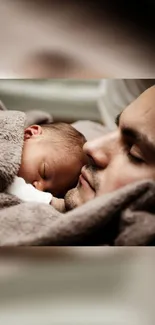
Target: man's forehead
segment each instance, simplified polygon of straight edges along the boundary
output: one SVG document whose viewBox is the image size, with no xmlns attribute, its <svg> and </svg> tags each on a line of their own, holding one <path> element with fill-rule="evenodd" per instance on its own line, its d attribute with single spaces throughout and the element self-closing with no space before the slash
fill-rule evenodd
<svg viewBox="0 0 155 325">
<path fill-rule="evenodd" d="M 146 127 L 148 123 L 149 127 L 151 127 L 155 122 L 155 85 L 147 90 L 142 94 L 124 110 L 122 114 L 122 120 L 125 124 L 127 123 L 131 123 L 136 124 L 140 126 L 140 123 Z"/>
</svg>

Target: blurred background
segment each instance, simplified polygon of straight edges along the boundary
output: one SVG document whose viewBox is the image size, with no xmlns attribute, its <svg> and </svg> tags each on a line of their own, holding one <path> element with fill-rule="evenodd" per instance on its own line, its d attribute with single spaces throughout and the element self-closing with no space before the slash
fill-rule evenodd
<svg viewBox="0 0 155 325">
<path fill-rule="evenodd" d="M 93 2 L 69 0 L 64 1 L 48 0 L 4 0 L 0 0 L 0 40 L 1 44 L 0 59 L 0 77 L 5 78 L 103 78 L 111 77 L 128 78 L 153 78 L 155 74 L 154 52 L 155 44 L 154 37 L 155 23 L 154 19 L 155 3 L 153 0 L 142 0 L 139 2 L 134 1 L 112 0 L 109 2 L 102 0 L 97 0 Z"/>
<path fill-rule="evenodd" d="M 21 324 L 26 325 L 70 325 L 75 324 L 84 325 L 88 324 L 93 325 L 154 325 L 155 321 L 154 302 L 154 288 L 155 284 L 154 275 L 155 257 L 154 250 L 147 248 L 123 248 L 93 247 L 69 248 L 66 247 L 62 248 L 47 248 L 3 249 L 1 253 L 0 262 L 0 324 L 15 325 Z"/>
<path fill-rule="evenodd" d="M 98 97 L 99 89 L 98 89 L 100 81 L 98 80 L 79 80 L 61 79 L 57 80 L 53 79 L 47 80 L 4 80 L 0 79 L 0 98 L 4 103 L 8 109 L 21 110 L 25 111 L 32 110 L 43 110 L 48 112 L 52 114 L 55 121 L 62 121 L 72 122 L 78 119 L 87 119 L 99 121 L 100 119 L 100 115 L 97 106 L 97 101 Z"/>
<path fill-rule="evenodd" d="M 94 122 L 98 122 L 105 125 L 112 130 L 116 127 L 115 122 L 115 118 L 123 109 L 140 95 L 144 91 L 155 84 L 155 79 L 75 79 L 7 79 L 0 79 L 0 98 L 8 109 L 27 111 L 36 110 L 41 110 L 50 113 L 53 117 L 54 121 L 58 121 L 73 122 L 79 120 L 90 120 Z"/>
</svg>

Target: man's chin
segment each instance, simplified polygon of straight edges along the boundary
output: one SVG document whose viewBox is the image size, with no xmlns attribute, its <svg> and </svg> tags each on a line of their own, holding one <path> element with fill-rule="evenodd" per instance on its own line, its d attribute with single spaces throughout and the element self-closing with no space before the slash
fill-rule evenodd
<svg viewBox="0 0 155 325">
<path fill-rule="evenodd" d="M 65 206 L 66 210 L 67 211 L 71 210 L 83 204 L 83 203 L 80 197 L 79 192 L 77 187 L 68 191 L 64 198 L 65 202 Z"/>
</svg>

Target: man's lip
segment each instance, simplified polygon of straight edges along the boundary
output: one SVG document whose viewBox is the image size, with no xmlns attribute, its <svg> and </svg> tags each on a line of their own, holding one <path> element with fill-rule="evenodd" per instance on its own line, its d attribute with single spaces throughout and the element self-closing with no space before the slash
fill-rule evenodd
<svg viewBox="0 0 155 325">
<path fill-rule="evenodd" d="M 84 167 L 83 167 L 81 171 L 81 174 L 83 178 L 88 184 L 93 191 L 94 191 L 94 189 L 91 184 L 87 175 L 87 172 Z"/>
</svg>

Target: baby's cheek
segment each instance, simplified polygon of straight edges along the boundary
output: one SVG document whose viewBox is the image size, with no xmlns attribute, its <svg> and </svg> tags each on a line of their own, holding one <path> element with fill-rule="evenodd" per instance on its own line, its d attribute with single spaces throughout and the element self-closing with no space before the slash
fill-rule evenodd
<svg viewBox="0 0 155 325">
<path fill-rule="evenodd" d="M 81 168 L 85 165 L 89 164 L 89 159 L 87 155 L 85 154 L 84 153 L 81 165 Z"/>
<path fill-rule="evenodd" d="M 22 177 L 24 176 L 22 176 L 24 172 L 24 168 L 23 163 L 19 166 L 21 167 L 19 168 L 17 176 Z"/>
<path fill-rule="evenodd" d="M 32 183 L 33 179 L 32 174 L 33 174 L 31 169 L 33 168 L 29 165 L 31 164 L 26 164 L 26 163 L 24 164 L 22 163 L 19 170 L 18 175 L 18 176 L 23 178 L 26 182 L 31 183 Z"/>
<path fill-rule="evenodd" d="M 69 187 L 69 189 L 75 187 L 77 184 L 79 177 L 81 173 L 81 168 L 82 170 L 83 165 L 85 165 L 85 161 L 83 161 L 80 159 L 72 159 L 74 160 L 70 160 L 70 163 L 67 169 L 68 171 L 66 174 L 65 172 L 66 176 L 66 183 L 68 183 Z"/>
</svg>

